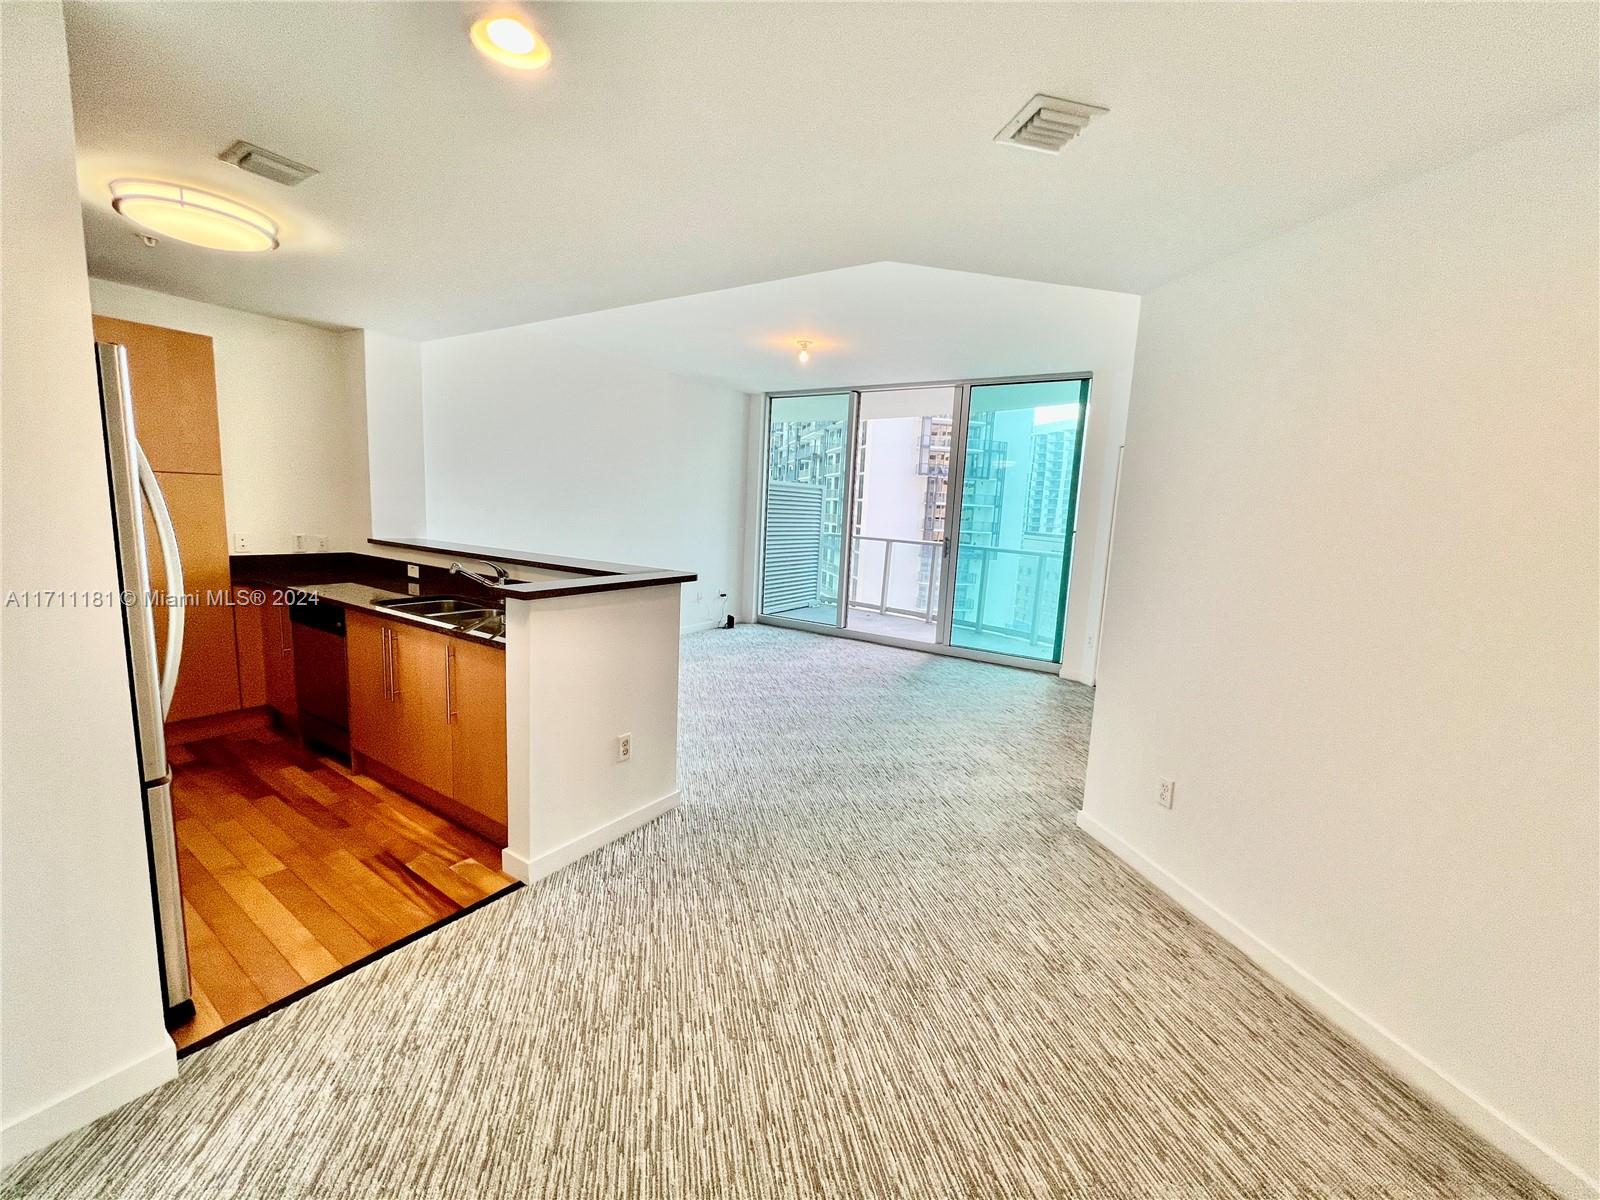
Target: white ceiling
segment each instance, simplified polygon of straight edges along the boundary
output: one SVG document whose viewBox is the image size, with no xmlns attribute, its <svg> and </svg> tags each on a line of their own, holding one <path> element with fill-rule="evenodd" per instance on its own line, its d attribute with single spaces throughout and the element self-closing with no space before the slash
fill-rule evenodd
<svg viewBox="0 0 1600 1200">
<path fill-rule="evenodd" d="M 555 51 L 551 69 L 532 76 L 495 67 L 471 50 L 464 31 L 479 7 L 446 3 L 69 3 L 68 24 L 91 270 L 97 275 L 248 310 L 429 338 L 886 260 L 1135 293 L 1392 183 L 1595 101 L 1596 6 L 1588 4 L 531 4 L 527 8 Z M 273 212 L 284 226 L 281 251 L 234 257 L 166 242 L 147 249 L 109 209 L 105 181 L 135 171 L 219 189 Z M 1057 159 L 991 143 L 992 135 L 1037 91 L 1110 108 Z M 322 174 L 292 191 L 216 162 L 216 153 L 241 136 L 321 169 Z"/>
<path fill-rule="evenodd" d="M 715 380 L 751 393 L 1084 371 L 1101 374 L 1132 369 L 1140 300 L 1127 294 L 894 263 L 878 263 L 540 322 L 532 331 L 685 375 Z M 798 363 L 796 341 L 813 340 L 809 364 Z"/>
</svg>

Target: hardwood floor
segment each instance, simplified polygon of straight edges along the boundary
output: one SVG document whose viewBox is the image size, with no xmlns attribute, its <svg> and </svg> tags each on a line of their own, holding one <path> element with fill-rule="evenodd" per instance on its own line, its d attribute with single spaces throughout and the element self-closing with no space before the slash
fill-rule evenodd
<svg viewBox="0 0 1600 1200">
<path fill-rule="evenodd" d="M 170 746 L 175 816 L 196 1017 L 172 1033 L 181 1050 L 515 883 L 497 869 L 499 848 L 371 778 L 309 751 L 271 729 Z"/>
</svg>

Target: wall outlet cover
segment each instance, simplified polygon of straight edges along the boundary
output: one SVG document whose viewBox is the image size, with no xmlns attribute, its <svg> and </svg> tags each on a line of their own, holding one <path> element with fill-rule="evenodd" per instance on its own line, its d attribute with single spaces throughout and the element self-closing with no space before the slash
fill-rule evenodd
<svg viewBox="0 0 1600 1200">
<path fill-rule="evenodd" d="M 420 578 L 420 566 L 416 564 L 407 564 L 407 573 L 409 578 L 414 579 Z"/>
<path fill-rule="evenodd" d="M 1175 781 L 1171 779 L 1160 779 L 1157 802 L 1162 808 L 1170 809 L 1174 807 L 1175 793 Z"/>
<path fill-rule="evenodd" d="M 249 553 L 250 549 L 249 538 L 247 534 L 242 532 L 236 532 L 232 538 L 232 551 L 235 553 Z"/>
<path fill-rule="evenodd" d="M 631 733 L 624 733 L 617 736 L 616 753 L 616 762 L 621 763 L 628 762 L 631 758 Z"/>
</svg>

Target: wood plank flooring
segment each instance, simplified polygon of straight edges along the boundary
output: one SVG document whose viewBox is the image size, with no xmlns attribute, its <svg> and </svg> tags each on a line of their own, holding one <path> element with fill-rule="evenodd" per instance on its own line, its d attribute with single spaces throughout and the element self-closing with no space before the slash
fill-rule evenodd
<svg viewBox="0 0 1600 1200">
<path fill-rule="evenodd" d="M 196 1017 L 172 1033 L 181 1050 L 321 980 L 514 884 L 498 870 L 499 848 L 385 785 L 265 729 L 170 746 L 175 817 Z"/>
</svg>

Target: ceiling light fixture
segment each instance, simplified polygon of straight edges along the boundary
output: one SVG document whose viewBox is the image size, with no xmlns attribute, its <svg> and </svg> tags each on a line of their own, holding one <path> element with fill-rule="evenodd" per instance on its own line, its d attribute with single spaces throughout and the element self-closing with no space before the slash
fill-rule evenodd
<svg viewBox="0 0 1600 1200">
<path fill-rule="evenodd" d="M 545 67 L 551 62 L 551 53 L 548 45 L 525 19 L 518 15 L 498 13 L 483 17 L 474 22 L 470 30 L 470 38 L 474 46 L 488 58 L 503 65 L 522 70 L 537 70 Z"/>
<path fill-rule="evenodd" d="M 211 192 L 158 180 L 126 178 L 113 180 L 109 185 L 114 210 L 143 229 L 201 247 L 231 252 L 264 252 L 278 248 L 278 225 L 267 215 L 246 205 Z"/>
<path fill-rule="evenodd" d="M 796 344 L 799 348 L 797 358 L 800 364 L 805 365 L 810 361 L 810 347 L 815 343 L 811 340 L 807 339 L 797 339 Z"/>
</svg>

